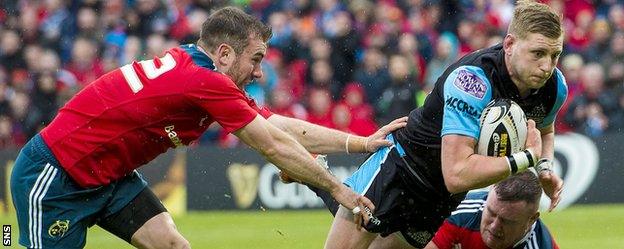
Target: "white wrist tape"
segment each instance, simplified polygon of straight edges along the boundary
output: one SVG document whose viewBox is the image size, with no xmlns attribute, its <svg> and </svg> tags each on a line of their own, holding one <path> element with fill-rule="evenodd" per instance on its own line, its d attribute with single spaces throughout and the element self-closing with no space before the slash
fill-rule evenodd
<svg viewBox="0 0 624 249">
<path fill-rule="evenodd" d="M 534 156 L 532 151 L 528 149 L 523 151 L 515 153 L 511 155 L 506 157 L 510 168 L 510 171 L 512 175 L 517 173 L 522 172 L 535 165 L 535 156 Z"/>
<path fill-rule="evenodd" d="M 538 173 L 542 171 L 552 171 L 553 163 L 550 159 L 546 158 L 541 158 L 535 166 L 535 168 Z"/>
</svg>

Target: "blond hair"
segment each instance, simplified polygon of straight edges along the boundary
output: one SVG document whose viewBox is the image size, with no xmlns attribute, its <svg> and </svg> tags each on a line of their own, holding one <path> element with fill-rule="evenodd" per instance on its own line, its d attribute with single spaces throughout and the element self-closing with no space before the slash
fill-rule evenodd
<svg viewBox="0 0 624 249">
<path fill-rule="evenodd" d="M 557 39 L 561 37 L 563 33 L 563 30 L 561 20 L 561 16 L 547 5 L 530 0 L 518 0 L 515 8 L 513 18 L 509 26 L 508 33 L 519 37 L 520 38 L 526 38 L 531 33 L 536 33 L 544 35 L 546 37 L 553 39 Z"/>
</svg>

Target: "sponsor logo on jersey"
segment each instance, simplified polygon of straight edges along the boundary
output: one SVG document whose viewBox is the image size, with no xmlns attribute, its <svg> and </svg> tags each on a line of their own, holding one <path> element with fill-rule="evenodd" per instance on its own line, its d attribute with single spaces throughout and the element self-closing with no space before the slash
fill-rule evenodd
<svg viewBox="0 0 624 249">
<path fill-rule="evenodd" d="M 459 89 L 479 99 L 483 99 L 487 91 L 487 85 L 476 75 L 466 70 L 461 70 L 458 75 L 453 84 Z"/>
<path fill-rule="evenodd" d="M 65 220 L 61 221 L 62 220 L 58 220 L 50 226 L 48 230 L 48 232 L 49 236 L 54 237 L 63 237 L 66 232 L 68 231 L 70 222 L 69 220 Z"/>
<path fill-rule="evenodd" d="M 182 142 L 180 138 L 179 138 L 177 134 L 174 130 L 175 129 L 174 125 L 169 125 L 164 128 L 168 136 L 176 148 L 177 147 L 182 146 Z"/>
<path fill-rule="evenodd" d="M 480 115 L 479 111 L 474 107 L 469 104 L 463 100 L 451 96 L 447 96 L 445 103 L 445 105 L 457 111 L 462 112 L 472 117 L 479 119 Z"/>
</svg>

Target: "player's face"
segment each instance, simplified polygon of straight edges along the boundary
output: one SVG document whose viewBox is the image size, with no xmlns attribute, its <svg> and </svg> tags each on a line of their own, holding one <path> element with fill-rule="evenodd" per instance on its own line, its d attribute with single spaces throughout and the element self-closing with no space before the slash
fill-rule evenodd
<svg viewBox="0 0 624 249">
<path fill-rule="evenodd" d="M 504 248 L 508 248 L 512 246 L 525 236 L 539 215 L 536 204 L 528 204 L 523 201 L 508 202 L 504 201 L 499 201 L 494 191 L 491 191 L 486 202 L 481 221 L 480 230 L 483 241 L 488 247 L 493 249 Z"/>
<path fill-rule="evenodd" d="M 552 75 L 562 51 L 563 43 L 563 35 L 558 39 L 553 39 L 537 33 L 529 33 L 526 38 L 522 39 L 516 36 L 509 34 L 505 37 L 505 53 L 506 65 L 509 70 L 510 75 L 515 84 L 519 86 L 519 90 L 540 89 Z"/>
<path fill-rule="evenodd" d="M 226 73 L 236 84 L 241 89 L 245 88 L 243 87 L 255 79 L 262 77 L 262 73 L 261 62 L 265 55 L 266 54 L 267 46 L 260 38 L 251 38 L 249 44 L 244 50 L 242 54 L 237 57 L 232 66 Z"/>
</svg>

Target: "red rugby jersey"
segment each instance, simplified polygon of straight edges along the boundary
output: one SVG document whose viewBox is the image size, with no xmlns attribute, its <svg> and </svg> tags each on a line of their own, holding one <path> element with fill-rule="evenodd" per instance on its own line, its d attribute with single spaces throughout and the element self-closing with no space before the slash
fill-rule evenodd
<svg viewBox="0 0 624 249">
<path fill-rule="evenodd" d="M 170 148 L 188 144 L 197 139 L 212 122 L 216 121 L 228 132 L 236 131 L 252 121 L 258 113 L 267 118 L 271 115 L 270 111 L 260 108 L 238 88 L 229 77 L 214 70 L 214 66 L 210 58 L 195 45 L 186 45 L 166 51 L 163 57 L 129 64 L 104 75 L 84 88 L 65 105 L 48 127 L 41 131 L 42 137 L 62 166 L 77 183 L 84 187 L 93 187 L 108 184 L 130 173 L 135 169 L 153 159 Z"/>
<path fill-rule="evenodd" d="M 487 190 L 486 191 L 470 192 L 457 208 L 457 210 L 452 212 L 451 216 L 446 219 L 434 236 L 432 240 L 439 249 L 469 248 L 472 249 L 489 249 L 483 241 L 480 231 L 481 218 L 485 207 L 488 194 Z M 538 218 L 528 233 L 510 249 L 557 249 L 559 248 L 545 224 Z"/>
</svg>

